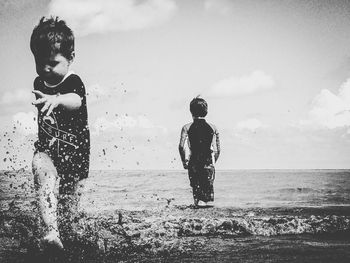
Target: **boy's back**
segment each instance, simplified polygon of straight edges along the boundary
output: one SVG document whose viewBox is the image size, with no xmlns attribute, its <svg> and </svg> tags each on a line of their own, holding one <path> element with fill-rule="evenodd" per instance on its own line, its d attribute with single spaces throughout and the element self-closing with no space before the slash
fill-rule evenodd
<svg viewBox="0 0 350 263">
<path fill-rule="evenodd" d="M 188 124 L 183 127 L 184 134 L 181 136 L 188 136 L 188 142 L 191 152 L 189 163 L 196 163 L 199 165 L 207 165 L 214 164 L 212 158 L 212 154 L 215 147 L 216 139 L 218 132 L 216 128 L 213 124 L 208 123 L 205 119 L 197 118 L 193 122 Z"/>
</svg>

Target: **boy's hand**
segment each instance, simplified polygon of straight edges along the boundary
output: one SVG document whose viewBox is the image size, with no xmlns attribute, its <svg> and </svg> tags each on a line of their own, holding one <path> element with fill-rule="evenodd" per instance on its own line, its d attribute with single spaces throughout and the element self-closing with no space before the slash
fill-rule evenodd
<svg viewBox="0 0 350 263">
<path fill-rule="evenodd" d="M 183 168 L 187 170 L 188 168 L 188 160 L 186 160 L 183 164 Z"/>
<path fill-rule="evenodd" d="M 43 112 L 47 111 L 45 116 L 49 116 L 53 110 L 55 108 L 60 104 L 59 102 L 58 95 L 49 95 L 45 94 L 40 91 L 37 90 L 31 91 L 38 96 L 40 97 L 37 99 L 32 103 L 33 105 L 44 104 L 42 108 L 41 107 L 41 112 Z"/>
</svg>

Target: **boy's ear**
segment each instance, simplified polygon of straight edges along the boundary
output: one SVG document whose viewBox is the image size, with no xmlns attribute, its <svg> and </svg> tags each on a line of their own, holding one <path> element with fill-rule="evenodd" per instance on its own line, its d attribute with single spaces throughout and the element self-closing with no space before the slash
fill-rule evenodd
<svg viewBox="0 0 350 263">
<path fill-rule="evenodd" d="M 75 51 L 72 51 L 70 55 L 70 60 L 69 58 L 71 64 L 72 61 L 73 63 L 73 61 L 75 57 Z"/>
</svg>

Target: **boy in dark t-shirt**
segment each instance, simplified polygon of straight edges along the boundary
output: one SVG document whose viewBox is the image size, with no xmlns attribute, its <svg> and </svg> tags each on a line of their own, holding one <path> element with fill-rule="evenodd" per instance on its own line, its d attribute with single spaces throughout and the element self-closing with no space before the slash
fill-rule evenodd
<svg viewBox="0 0 350 263">
<path fill-rule="evenodd" d="M 33 31 L 30 42 L 30 47 L 35 59 L 36 69 L 38 76 L 35 80 L 33 92 L 37 98 L 33 103 L 38 109 L 38 139 L 35 143 L 35 150 L 32 164 L 36 191 L 38 196 L 38 206 L 41 218 L 46 230 L 41 242 L 43 246 L 53 246 L 62 250 L 63 246 L 58 229 L 57 216 L 57 198 L 54 192 L 56 183 L 59 183 L 59 195 L 61 200 L 72 201 L 76 193 L 78 182 L 88 176 L 90 148 L 90 137 L 88 125 L 85 87 L 79 76 L 75 75 L 69 68 L 74 58 L 74 34 L 64 21 L 52 17 L 48 19 L 43 17 Z"/>
<path fill-rule="evenodd" d="M 215 176 L 215 170 L 214 165 L 220 154 L 220 146 L 219 133 L 216 127 L 212 124 L 206 122 L 205 117 L 207 115 L 208 107 L 207 103 L 204 99 L 197 97 L 192 100 L 190 104 L 190 111 L 194 122 L 184 125 L 181 131 L 179 146 L 179 151 L 184 169 L 187 169 L 191 185 L 193 192 L 194 204 L 197 208 L 199 202 L 203 202 L 207 204 L 214 201 L 214 193 L 213 184 Z M 185 145 L 186 140 L 190 151 L 189 158 L 186 158 Z"/>
</svg>

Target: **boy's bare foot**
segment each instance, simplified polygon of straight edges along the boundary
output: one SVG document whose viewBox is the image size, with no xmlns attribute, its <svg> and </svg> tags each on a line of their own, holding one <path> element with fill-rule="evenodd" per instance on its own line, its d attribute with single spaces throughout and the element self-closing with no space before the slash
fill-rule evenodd
<svg viewBox="0 0 350 263">
<path fill-rule="evenodd" d="M 207 205 L 206 204 L 205 202 L 200 200 L 198 203 L 198 206 L 202 207 Z"/>
<path fill-rule="evenodd" d="M 50 262 L 55 262 L 60 263 L 67 262 L 63 245 L 59 237 L 59 235 L 57 231 L 50 231 L 41 241 L 41 251 L 36 256 L 35 254 L 33 258 L 34 260 L 30 262 L 34 262 L 43 263 Z"/>
<path fill-rule="evenodd" d="M 42 240 L 42 244 L 44 247 L 48 247 L 53 248 L 59 250 L 63 250 L 63 248 L 64 248 L 62 243 L 57 232 L 56 231 L 53 231 L 49 232 Z"/>
</svg>

